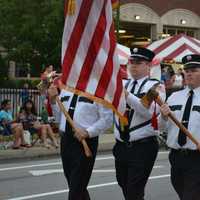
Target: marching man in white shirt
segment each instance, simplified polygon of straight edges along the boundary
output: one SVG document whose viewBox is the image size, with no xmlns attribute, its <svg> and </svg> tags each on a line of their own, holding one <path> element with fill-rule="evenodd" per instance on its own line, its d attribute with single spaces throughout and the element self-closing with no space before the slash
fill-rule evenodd
<svg viewBox="0 0 200 200">
<path fill-rule="evenodd" d="M 152 126 L 152 116 L 155 111 L 159 113 L 158 104 L 155 108 L 155 104 L 153 103 L 150 109 L 145 108 L 141 102 L 141 98 L 148 92 L 148 90 L 156 84 L 160 84 L 158 80 L 153 80 L 149 78 L 150 67 L 150 63 L 154 57 L 154 53 L 148 49 L 142 48 L 133 48 L 131 52 L 129 71 L 131 75 L 131 79 L 126 83 L 125 87 L 127 90 L 127 117 L 129 122 L 127 126 L 122 129 L 118 119 L 115 115 L 114 124 L 115 122 L 114 132 L 116 140 L 116 143 L 113 149 L 113 153 L 115 158 L 116 175 L 119 186 L 122 188 L 123 193 L 126 200 L 144 200 L 144 189 L 154 164 L 157 155 L 158 149 L 158 143 L 156 137 L 156 132 Z M 160 92 L 160 96 L 162 96 L 165 100 L 165 91 L 163 87 L 163 92 Z"/>
<path fill-rule="evenodd" d="M 88 193 L 87 187 L 93 168 L 96 156 L 98 144 L 98 135 L 103 134 L 106 130 L 112 126 L 113 118 L 112 111 L 82 96 L 78 96 L 75 94 L 62 90 L 59 96 L 61 101 L 66 109 L 73 120 L 76 130 L 75 132 L 71 126 L 66 119 L 64 115 L 60 110 L 55 102 L 55 98 L 58 94 L 57 90 L 53 85 L 49 89 L 49 95 L 51 100 L 53 113 L 60 125 L 59 127 L 61 134 L 61 155 L 64 172 L 66 178 L 68 182 L 69 188 L 68 200 L 90 200 L 89 191 Z M 92 157 L 86 157 L 81 142 L 84 138 L 85 139 L 92 153 Z"/>
<path fill-rule="evenodd" d="M 191 54 L 183 57 L 182 61 L 184 65 L 185 75 L 187 87 L 180 91 L 174 93 L 168 98 L 167 103 L 161 106 L 161 115 L 159 123 L 160 128 L 167 131 L 168 133 L 167 143 L 171 150 L 169 157 L 169 159 L 171 166 L 171 180 L 172 184 L 180 199 L 181 200 L 200 200 L 200 148 L 198 147 L 183 133 L 179 129 L 171 120 L 168 120 L 168 116 L 170 112 L 173 112 L 176 117 L 191 133 L 199 142 L 200 140 L 200 55 Z"/>
</svg>

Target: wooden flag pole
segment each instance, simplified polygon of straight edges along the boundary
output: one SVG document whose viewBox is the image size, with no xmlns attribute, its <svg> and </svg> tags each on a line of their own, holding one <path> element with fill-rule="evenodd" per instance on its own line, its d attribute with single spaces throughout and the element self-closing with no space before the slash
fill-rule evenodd
<svg viewBox="0 0 200 200">
<path fill-rule="evenodd" d="M 74 124 L 72 119 L 69 114 L 66 110 L 64 106 L 60 100 L 58 96 L 56 96 L 56 101 L 61 111 L 62 111 L 69 123 L 76 132 L 76 128 Z M 85 154 L 87 157 L 91 157 L 92 155 L 92 153 L 87 144 L 84 138 L 81 142 L 83 146 Z"/>
</svg>

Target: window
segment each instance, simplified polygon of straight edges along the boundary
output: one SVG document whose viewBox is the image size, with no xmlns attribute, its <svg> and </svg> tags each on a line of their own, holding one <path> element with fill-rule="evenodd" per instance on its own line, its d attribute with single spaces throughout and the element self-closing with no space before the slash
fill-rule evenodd
<svg viewBox="0 0 200 200">
<path fill-rule="evenodd" d="M 164 26 L 163 31 L 164 34 L 168 34 L 172 36 L 176 34 L 180 34 L 182 33 L 192 37 L 194 37 L 196 30 L 196 29 L 180 27 L 172 27 Z"/>
<path fill-rule="evenodd" d="M 174 35 L 176 34 L 176 30 L 174 29 L 168 29 L 167 34 Z"/>
</svg>

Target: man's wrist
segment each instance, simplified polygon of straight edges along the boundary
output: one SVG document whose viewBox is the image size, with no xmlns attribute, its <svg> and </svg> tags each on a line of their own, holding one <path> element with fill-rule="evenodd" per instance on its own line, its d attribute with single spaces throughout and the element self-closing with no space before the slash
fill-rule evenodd
<svg viewBox="0 0 200 200">
<path fill-rule="evenodd" d="M 86 138 L 90 138 L 89 132 L 86 130 L 85 129 L 85 134 Z"/>
<path fill-rule="evenodd" d="M 50 100 L 51 105 L 52 104 L 56 104 L 56 97 L 51 97 Z"/>
<path fill-rule="evenodd" d="M 161 116 L 163 120 L 167 121 L 168 120 L 168 116 L 166 116 L 161 113 Z"/>
</svg>

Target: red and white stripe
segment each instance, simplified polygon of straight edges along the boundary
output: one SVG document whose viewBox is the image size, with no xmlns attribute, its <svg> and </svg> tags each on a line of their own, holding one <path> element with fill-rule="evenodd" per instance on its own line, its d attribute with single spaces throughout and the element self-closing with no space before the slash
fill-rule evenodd
<svg viewBox="0 0 200 200">
<path fill-rule="evenodd" d="M 119 112 L 122 116 L 125 111 L 125 99 L 123 91 L 122 80 L 117 52 L 112 15 L 112 7 L 111 0 L 76 0 L 76 10 L 74 15 L 69 15 L 66 13 L 65 23 L 62 42 L 62 82 L 68 86 L 77 90 L 89 93 L 94 96 L 103 99 Z"/>
<path fill-rule="evenodd" d="M 179 34 L 179 35 L 172 36 L 165 39 L 154 42 L 150 45 L 147 48 L 153 51 L 157 55 L 153 58 L 156 60 L 173 60 L 177 62 L 181 62 L 182 57 L 189 54 L 200 54 L 200 41 L 194 38 L 187 36 L 183 34 Z"/>
</svg>

